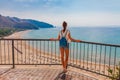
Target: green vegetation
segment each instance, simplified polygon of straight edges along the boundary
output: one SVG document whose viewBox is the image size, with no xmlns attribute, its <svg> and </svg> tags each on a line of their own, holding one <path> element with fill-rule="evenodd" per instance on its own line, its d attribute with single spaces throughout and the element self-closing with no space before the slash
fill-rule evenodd
<svg viewBox="0 0 120 80">
<path fill-rule="evenodd" d="M 11 35 L 13 33 L 17 31 L 22 31 L 20 29 L 10 28 L 0 28 L 0 36 L 1 38 L 5 36 Z"/>
<path fill-rule="evenodd" d="M 118 64 L 115 68 L 115 73 L 114 70 L 109 67 L 108 68 L 108 74 L 109 72 L 111 76 L 110 79 L 113 80 L 120 80 L 120 63 L 119 61 L 119 66 Z"/>
<path fill-rule="evenodd" d="M 4 28 L 0 28 L 0 37 L 2 37 L 12 34 L 14 31 L 14 29 Z"/>
</svg>

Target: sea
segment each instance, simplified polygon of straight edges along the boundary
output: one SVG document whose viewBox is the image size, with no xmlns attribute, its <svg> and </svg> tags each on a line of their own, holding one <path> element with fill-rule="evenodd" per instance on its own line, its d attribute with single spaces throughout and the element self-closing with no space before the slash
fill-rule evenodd
<svg viewBox="0 0 120 80">
<path fill-rule="evenodd" d="M 120 45 L 120 27 L 69 27 L 70 33 L 72 38 L 77 39 L 84 41 L 91 42 L 103 43 L 108 44 Z M 104 60 L 105 58 L 108 65 L 111 59 L 111 63 L 114 64 L 114 60 L 118 61 L 116 62 L 120 61 L 120 47 L 116 49 L 115 47 L 111 47 L 107 46 L 105 51 L 105 46 L 102 46 L 102 48 L 99 44 L 98 46 L 90 44 L 91 45 L 85 44 L 86 45 L 82 44 L 81 44 L 83 48 L 81 49 L 80 50 L 80 45 L 75 44 L 71 44 L 71 51 L 70 51 L 72 55 L 69 57 L 77 59 L 78 57 L 79 56 L 83 56 L 78 58 L 81 58 L 82 60 L 86 59 L 87 60 L 92 54 L 92 58 L 95 62 L 97 56 L 98 63 L 101 58 L 101 62 L 104 63 Z M 23 38 L 30 39 L 44 39 L 57 38 L 60 30 L 62 29 L 62 27 L 59 27 L 55 28 L 41 28 L 37 30 L 32 30 L 23 36 Z M 55 51 L 59 53 L 59 48 L 58 45 L 56 48 L 58 49 Z M 90 61 L 91 58 L 90 57 L 88 61 Z M 92 46 L 94 49 L 92 51 Z M 89 50 L 87 50 L 88 48 L 89 45 Z M 48 45 L 47 43 L 46 46 Z M 47 48 L 46 51 L 48 50 Z M 53 47 L 55 47 L 54 45 Z M 77 52 L 74 52 L 75 51 Z M 87 52 L 88 51 L 90 52 Z"/>
<path fill-rule="evenodd" d="M 84 41 L 93 42 L 103 43 L 114 44 L 120 45 L 120 27 L 71 27 L 69 28 L 71 35 L 71 37 L 77 39 Z M 27 38 L 38 39 L 44 39 L 57 38 L 60 30 L 63 28 L 61 27 L 62 28 L 58 27 L 56 28 L 41 28 L 38 30 L 33 30 L 24 35 L 23 38 Z"/>
</svg>

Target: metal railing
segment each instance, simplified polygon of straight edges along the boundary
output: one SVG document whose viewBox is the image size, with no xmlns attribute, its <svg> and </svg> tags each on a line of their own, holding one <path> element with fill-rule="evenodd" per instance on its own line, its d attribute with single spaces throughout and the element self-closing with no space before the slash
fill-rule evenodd
<svg viewBox="0 0 120 80">
<path fill-rule="evenodd" d="M 116 65 L 119 65 L 120 57 L 120 45 L 105 44 L 101 43 L 89 42 L 84 41 L 79 43 L 75 42 L 73 42 L 69 45 L 71 46 L 70 49 L 70 58 L 69 62 L 70 62 L 69 64 L 74 67 L 86 70 L 87 71 L 93 72 L 99 74 L 110 77 L 111 76 L 108 72 L 109 67 L 110 68 L 113 69 L 114 74 L 116 71 Z"/>
<path fill-rule="evenodd" d="M 57 41 L 51 41 L 48 39 L 0 39 L 0 65 L 13 65 L 13 69 L 15 66 L 16 65 L 59 65 L 61 64 L 59 48 L 59 42 Z M 99 74 L 110 77 L 110 75 L 107 70 L 108 70 L 108 67 L 112 68 L 114 71 L 115 73 L 116 71 L 115 67 L 117 66 L 120 60 L 120 45 L 104 44 L 100 43 L 81 41 L 83 42 L 72 42 L 68 45 L 70 46 L 69 51 L 69 60 L 68 65 L 71 66 L 81 69 L 82 69 Z"/>
</svg>

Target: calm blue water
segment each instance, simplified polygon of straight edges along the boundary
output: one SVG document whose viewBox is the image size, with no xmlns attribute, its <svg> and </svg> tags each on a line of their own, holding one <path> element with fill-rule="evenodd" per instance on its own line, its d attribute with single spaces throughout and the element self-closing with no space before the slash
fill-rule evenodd
<svg viewBox="0 0 120 80">
<path fill-rule="evenodd" d="M 87 27 L 79 27 L 74 28 L 69 28 L 70 32 L 71 32 L 71 36 L 76 39 L 78 39 L 91 42 L 96 42 L 105 43 L 116 44 L 120 45 L 120 28 L 118 27 L 112 28 L 108 27 L 110 28 L 102 27 L 103 28 L 98 27 L 100 28 L 96 27 L 89 28 Z M 43 39 L 56 38 L 58 36 L 58 32 L 63 28 L 52 28 L 44 29 L 46 28 L 42 29 L 42 28 L 38 30 L 33 30 L 25 35 L 24 34 L 24 38 L 32 38 Z"/>
<path fill-rule="evenodd" d="M 90 28 L 86 27 L 79 27 L 74 28 L 69 28 L 70 32 L 71 32 L 71 36 L 76 39 L 79 39 L 84 41 L 95 42 L 103 43 L 114 44 L 120 45 L 120 28 L 118 27 L 113 28 L 101 27 L 102 28 L 94 27 Z M 99 50 L 101 50 L 101 46 L 100 45 L 96 47 L 96 45 L 93 46 L 93 52 L 92 49 L 92 44 L 89 45 L 89 56 L 87 50 L 88 46 L 87 43 L 85 48 L 84 49 L 84 44 L 80 44 L 82 45 L 82 49 L 80 49 L 80 45 L 77 46 L 77 44 L 71 43 L 71 55 L 72 53 L 71 57 L 78 58 L 79 60 L 79 58 L 83 60 L 84 59 L 89 60 L 89 62 L 91 58 L 88 59 L 88 57 L 92 55 L 92 58 L 94 62 L 96 57 L 97 57 L 97 62 L 99 62 L 101 56 L 101 61 L 103 64 L 105 58 L 106 60 L 106 62 L 109 63 L 109 59 L 110 59 L 112 64 L 114 63 L 115 52 L 115 48 L 113 47 L 109 47 L 109 45 L 106 49 L 106 53 L 105 51 L 105 46 L 102 47 L 102 51 Z M 27 38 L 40 39 L 44 39 L 57 38 L 58 34 L 61 29 L 62 28 L 52 28 L 44 29 L 46 28 L 42 29 L 42 28 L 38 30 L 33 30 L 23 36 L 23 38 Z M 115 60 L 120 60 L 120 48 L 118 48 L 116 52 L 116 57 L 117 59 Z M 48 51 L 48 47 L 44 50 L 44 43 L 41 43 L 42 45 L 43 50 L 45 51 Z M 59 46 L 56 46 L 57 50 L 57 54 L 59 54 Z M 45 43 L 45 47 L 46 46 L 48 46 L 48 43 Z M 54 44 L 56 43 L 49 43 L 49 45 Z M 55 48 L 55 46 L 49 46 L 51 47 Z M 80 53 L 79 55 L 80 52 L 82 57 L 80 57 Z M 106 57 L 104 57 L 105 55 L 106 54 Z M 57 45 L 59 44 L 58 42 Z M 78 48 L 78 53 L 77 51 Z M 111 48 L 111 53 L 110 51 Z M 38 42 L 37 44 L 39 44 Z M 54 51 L 56 50 L 52 50 Z M 96 51 L 97 49 L 97 53 Z M 51 52 L 50 50 L 49 52 Z M 52 52 L 54 53 L 56 52 Z M 50 49 L 51 51 L 51 48 Z"/>
</svg>

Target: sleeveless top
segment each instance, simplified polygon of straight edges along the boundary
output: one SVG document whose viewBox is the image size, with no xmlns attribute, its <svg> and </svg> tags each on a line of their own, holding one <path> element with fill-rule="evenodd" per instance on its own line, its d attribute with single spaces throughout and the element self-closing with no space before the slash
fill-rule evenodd
<svg viewBox="0 0 120 80">
<path fill-rule="evenodd" d="M 59 33 L 60 37 L 60 39 L 63 37 L 65 37 L 68 43 L 72 42 L 71 41 L 68 36 L 69 33 L 70 35 L 70 31 L 66 29 L 64 33 L 63 33 L 62 29 Z"/>
</svg>

